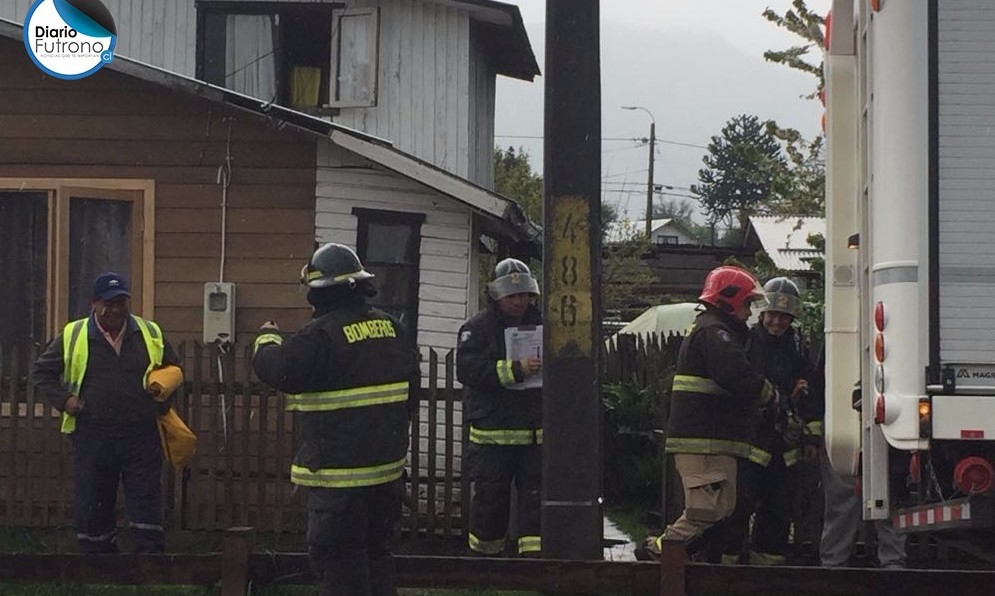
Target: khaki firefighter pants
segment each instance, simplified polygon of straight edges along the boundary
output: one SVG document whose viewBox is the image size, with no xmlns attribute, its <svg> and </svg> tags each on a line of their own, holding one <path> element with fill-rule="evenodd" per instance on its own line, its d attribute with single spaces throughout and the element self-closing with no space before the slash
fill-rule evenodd
<svg viewBox="0 0 995 596">
<path fill-rule="evenodd" d="M 707 529 L 733 512 L 736 504 L 736 488 L 737 464 L 736 457 L 725 455 L 674 454 L 674 460 L 683 484 L 685 507 L 682 516 L 667 527 L 662 538 L 666 539 L 687 540 L 700 535 Z"/>
</svg>

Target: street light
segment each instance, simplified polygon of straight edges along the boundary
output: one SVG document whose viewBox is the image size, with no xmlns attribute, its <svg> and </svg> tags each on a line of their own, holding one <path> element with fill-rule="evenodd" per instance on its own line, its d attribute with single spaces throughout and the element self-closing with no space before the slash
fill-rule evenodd
<svg viewBox="0 0 995 596">
<path fill-rule="evenodd" d="M 646 112 L 649 116 L 651 120 L 649 140 L 648 176 L 646 202 L 646 211 L 645 232 L 647 240 L 651 242 L 651 231 L 653 202 L 654 180 L 654 164 L 655 142 L 655 120 L 652 114 L 648 109 L 638 106 L 620 106 L 625 110 L 640 110 Z"/>
</svg>

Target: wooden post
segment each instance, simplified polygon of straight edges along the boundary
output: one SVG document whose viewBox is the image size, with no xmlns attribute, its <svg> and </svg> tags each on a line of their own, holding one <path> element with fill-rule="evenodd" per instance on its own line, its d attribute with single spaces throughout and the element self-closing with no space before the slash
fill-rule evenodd
<svg viewBox="0 0 995 596">
<path fill-rule="evenodd" d="M 685 578 L 686 552 L 684 542 L 676 540 L 661 540 L 661 551 L 660 596 L 685 596 Z"/>
<path fill-rule="evenodd" d="M 601 101 L 599 3 L 595 0 L 546 0 L 546 33 L 544 191 L 543 300 L 544 304 L 543 389 L 543 450 L 542 553 L 547 558 L 598 560 L 603 557 L 601 498 L 602 426 L 598 368 L 601 345 L 600 272 L 601 246 L 600 206 L 601 154 Z"/>
<path fill-rule="evenodd" d="M 234 527 L 226 530 L 224 535 L 222 549 L 222 569 L 221 596 L 245 596 L 248 592 L 250 578 L 249 565 L 249 558 L 254 549 L 254 529 L 250 527 Z"/>
</svg>

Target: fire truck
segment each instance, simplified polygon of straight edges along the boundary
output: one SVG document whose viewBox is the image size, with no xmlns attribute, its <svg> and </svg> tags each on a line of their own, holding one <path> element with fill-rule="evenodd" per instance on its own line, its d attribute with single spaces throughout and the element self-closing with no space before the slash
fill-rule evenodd
<svg viewBox="0 0 995 596">
<path fill-rule="evenodd" d="M 826 436 L 828 453 L 836 471 L 860 477 L 864 520 L 891 518 L 897 530 L 908 532 L 984 527 L 993 525 L 992 489 L 995 482 L 995 130 L 995 3 L 990 0 L 834 0 L 827 28 L 825 118 L 827 139 L 826 346 Z"/>
</svg>

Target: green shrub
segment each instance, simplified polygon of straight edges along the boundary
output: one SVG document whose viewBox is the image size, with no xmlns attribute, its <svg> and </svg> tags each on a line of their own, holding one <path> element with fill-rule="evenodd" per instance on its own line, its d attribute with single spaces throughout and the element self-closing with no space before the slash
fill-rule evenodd
<svg viewBox="0 0 995 596">
<path fill-rule="evenodd" d="M 617 383 L 602 386 L 602 401 L 604 409 L 604 458 L 604 489 L 606 500 L 612 504 L 630 503 L 651 505 L 659 502 L 662 476 L 660 438 L 653 432 L 661 419 L 659 405 L 652 390 L 647 387 L 639 387 L 631 383 Z"/>
</svg>

